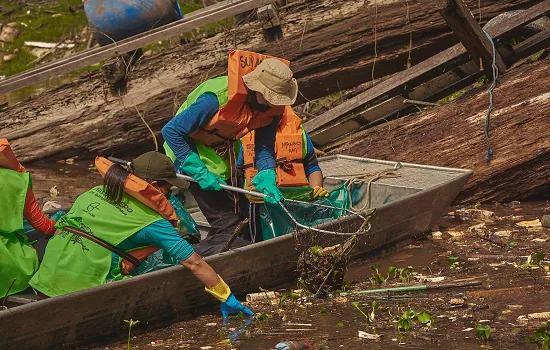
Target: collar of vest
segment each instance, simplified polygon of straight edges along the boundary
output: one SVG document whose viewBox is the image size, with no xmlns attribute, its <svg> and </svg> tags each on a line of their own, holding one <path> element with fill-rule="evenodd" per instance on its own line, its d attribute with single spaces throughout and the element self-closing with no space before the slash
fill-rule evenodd
<svg viewBox="0 0 550 350">
<path fill-rule="evenodd" d="M 178 219 L 175 211 L 171 204 L 166 197 L 149 183 L 130 173 L 125 184 L 125 193 L 140 201 L 140 202 L 158 213 L 172 224 L 176 229 L 178 226 Z M 96 157 L 95 161 L 95 165 L 100 174 L 104 177 L 108 170 L 114 163 L 102 157 Z"/>
</svg>

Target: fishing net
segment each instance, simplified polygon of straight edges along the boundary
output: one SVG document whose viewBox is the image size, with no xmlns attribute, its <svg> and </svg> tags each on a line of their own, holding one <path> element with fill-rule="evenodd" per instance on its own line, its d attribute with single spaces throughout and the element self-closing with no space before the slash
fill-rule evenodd
<svg viewBox="0 0 550 350">
<path fill-rule="evenodd" d="M 349 191 L 361 185 L 345 183 L 330 192 L 329 197 L 311 201 L 311 189 L 297 188 L 280 188 L 286 198 L 310 203 L 298 203 L 290 201 L 285 201 L 283 206 L 266 204 L 260 207 L 260 217 L 264 240 L 293 232 L 299 257 L 297 266 L 300 274 L 299 283 L 304 289 L 318 297 L 322 297 L 335 290 L 341 289 L 344 282 L 344 278 L 353 249 L 367 231 L 368 217 L 363 220 L 356 216 L 360 220 L 355 220 L 355 225 L 342 224 L 337 219 L 351 214 L 350 209 L 352 200 Z M 323 231 L 312 227 L 331 221 L 330 229 L 333 234 L 328 231 Z M 356 234 L 338 235 L 349 231 L 351 227 Z M 310 228 L 299 228 L 296 222 Z M 323 207 L 312 205 L 320 203 Z M 294 222 L 289 214 L 293 216 Z"/>
<path fill-rule="evenodd" d="M 309 205 L 304 203 L 286 202 L 284 204 L 288 211 L 293 215 L 294 219 L 300 223 L 309 227 L 325 223 L 336 219 L 346 214 L 345 211 L 338 209 L 349 209 L 348 189 L 343 185 L 329 193 L 329 197 L 312 200 L 311 196 L 313 191 L 311 188 L 280 188 L 285 198 L 290 199 L 326 205 L 332 208 L 328 208 Z M 260 217 L 263 239 L 266 240 L 283 235 L 287 234 L 296 230 L 296 225 L 280 205 L 266 203 L 260 207 Z"/>
</svg>

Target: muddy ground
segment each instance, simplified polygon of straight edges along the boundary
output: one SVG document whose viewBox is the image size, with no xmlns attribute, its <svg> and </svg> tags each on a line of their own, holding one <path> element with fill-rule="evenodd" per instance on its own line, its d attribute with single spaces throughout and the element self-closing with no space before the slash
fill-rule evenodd
<svg viewBox="0 0 550 350">
<path fill-rule="evenodd" d="M 237 319 L 223 325 L 217 308 L 191 321 L 177 323 L 167 328 L 131 337 L 132 349 L 273 349 L 278 342 L 289 340 L 308 342 L 313 349 L 366 349 L 422 348 L 473 349 L 483 347 L 498 349 L 536 349 L 535 345 L 527 344 L 524 339 L 550 317 L 538 319 L 532 314 L 550 311 L 550 274 L 547 261 L 541 263 L 542 267 L 530 268 L 526 266 L 526 256 L 539 252 L 550 252 L 550 230 L 546 228 L 528 229 L 517 227 L 518 222 L 539 218 L 550 210 L 550 202 L 500 204 L 481 207 L 477 209 L 493 211 L 495 216 L 484 219 L 459 220 L 454 215 L 464 207 L 456 207 L 440 221 L 439 231 L 423 238 L 399 244 L 353 264 L 345 279 L 351 282 L 351 291 L 422 284 L 424 279 L 437 278 L 443 283 L 457 281 L 480 281 L 480 286 L 400 293 L 385 293 L 369 296 L 350 295 L 343 297 L 336 295 L 326 300 L 292 299 L 276 300 L 276 306 L 266 301 L 247 305 L 256 312 L 267 315 L 267 320 L 256 320 L 248 325 Z M 381 285 L 369 282 L 374 264 L 379 264 L 384 275 L 389 266 L 414 268 L 413 277 L 408 281 L 391 278 Z M 410 331 L 399 332 L 394 318 L 408 310 L 429 313 L 435 322 L 431 328 L 414 323 Z M 373 301 L 381 303 L 370 326 L 366 318 L 351 304 L 357 301 L 364 313 L 369 313 Z M 489 342 L 479 340 L 476 336 L 475 323 L 491 327 Z M 360 339 L 357 331 L 381 335 L 377 340 Z M 126 341 L 93 349 L 126 349 Z M 287 285 L 275 290 L 285 295 L 297 286 Z M 490 234 L 487 239 L 481 238 L 482 232 Z"/>
</svg>

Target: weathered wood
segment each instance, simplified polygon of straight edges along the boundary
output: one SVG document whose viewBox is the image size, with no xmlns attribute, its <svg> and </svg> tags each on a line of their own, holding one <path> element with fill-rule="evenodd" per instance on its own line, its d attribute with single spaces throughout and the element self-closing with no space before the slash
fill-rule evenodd
<svg viewBox="0 0 550 350">
<path fill-rule="evenodd" d="M 369 109 L 357 114 L 354 118 L 338 124 L 319 132 L 312 133 L 310 136 L 315 144 L 322 145 L 323 151 L 330 151 L 346 142 L 347 134 L 377 124 L 381 121 L 394 119 L 396 115 L 401 117 L 414 110 L 399 104 L 403 97 L 399 95 L 396 99 L 388 100 Z M 465 64 L 407 92 L 408 98 L 426 101 L 437 101 L 474 83 L 483 73 L 477 69 L 477 65 L 473 60 Z M 506 51 L 505 61 L 510 65 L 540 50 L 550 46 L 550 30 L 546 30 L 531 37 Z M 338 138 L 334 135 L 343 135 Z"/>
<path fill-rule="evenodd" d="M 491 41 L 485 34 L 485 32 L 474 18 L 471 12 L 466 6 L 462 0 L 439 0 L 440 6 L 443 7 L 439 11 L 447 23 L 453 30 L 455 34 L 459 39 L 462 44 L 467 50 L 471 57 L 478 60 L 483 59 L 486 65 L 485 70 L 489 69 L 494 58 L 499 72 L 504 73 L 506 70 L 506 65 L 496 50 L 493 59 L 493 49 Z"/>
<path fill-rule="evenodd" d="M 145 57 L 131 73 L 127 94 L 120 98 L 104 98 L 100 74 L 94 72 L 64 86 L 11 106 L 0 114 L 0 128 L 2 135 L 10 140 L 20 159 L 26 163 L 51 161 L 78 156 L 82 159 L 92 159 L 98 155 L 129 157 L 152 149 L 151 134 L 137 116 L 136 107 L 160 140 L 160 130 L 174 114 L 189 92 L 205 79 L 223 74 L 226 70 L 227 51 L 234 47 L 233 36 L 222 32 L 216 36 L 170 49 L 152 57 Z M 373 38 L 371 29 L 375 14 L 372 7 L 364 8 L 360 3 L 341 0 L 320 0 L 312 2 L 292 2 L 285 13 L 285 38 L 277 44 L 261 44 L 261 33 L 255 30 L 247 30 L 243 27 L 237 31 L 237 44 L 239 48 L 280 56 L 289 59 L 300 87 L 299 101 L 305 102 L 306 98 L 311 100 L 352 88 L 371 80 L 373 61 Z M 402 70 L 407 61 L 409 36 L 403 26 L 404 7 L 398 2 L 379 6 L 378 53 L 374 75 L 378 79 Z M 413 65 L 437 53 L 457 42 L 430 0 L 425 2 L 409 2 L 414 41 L 411 53 Z M 532 6 L 535 0 L 517 0 L 512 4 L 496 0 L 483 0 L 482 11 L 484 21 L 513 8 Z M 302 20 L 306 14 L 312 17 L 308 20 L 305 32 Z M 346 8 L 344 17 L 339 15 L 340 8 Z M 424 100 L 410 95 L 405 97 Z"/>
<path fill-rule="evenodd" d="M 493 160 L 488 164 L 484 157 L 487 147 L 483 130 L 488 104 L 486 88 L 482 87 L 451 103 L 396 120 L 391 124 L 391 128 L 382 125 L 366 130 L 359 135 L 354 135 L 344 151 L 336 150 L 332 151 L 358 156 L 366 155 L 377 158 L 395 158 L 409 162 L 422 161 L 430 164 L 471 168 L 475 173 L 457 199 L 460 203 L 491 202 L 505 202 L 513 200 L 544 200 L 549 192 L 550 164 L 550 129 L 547 124 L 550 113 L 550 71 L 548 67 L 550 58 L 543 61 L 522 65 L 510 71 L 500 79 L 499 84 L 494 91 L 494 108 L 490 128 L 491 144 L 494 151 Z"/>
<path fill-rule="evenodd" d="M 222 19 L 234 16 L 244 11 L 255 8 L 270 3 L 270 0 L 242 0 L 238 2 L 230 1 L 214 5 L 212 10 L 185 17 L 180 20 L 166 25 L 149 32 L 134 36 L 106 46 L 94 49 L 86 50 L 82 53 L 66 59 L 61 62 L 54 62 L 23 73 L 12 77 L 0 82 L 0 94 L 1 94 L 43 81 L 101 61 L 142 47 L 142 46 L 166 39 L 179 34 Z"/>
<path fill-rule="evenodd" d="M 452 47 L 418 64 L 407 70 L 395 74 L 392 78 L 387 80 L 357 96 L 343 103 L 331 110 L 304 124 L 304 128 L 308 133 L 312 134 L 323 129 L 329 128 L 331 123 L 347 121 L 353 117 L 346 116 L 376 99 L 393 92 L 405 85 L 410 86 L 418 85 L 428 80 L 435 74 L 435 72 L 449 66 L 453 66 L 453 62 L 466 54 L 466 49 L 460 44 Z M 550 12 L 550 1 L 545 1 L 536 5 L 513 17 L 513 19 L 488 33 L 495 39 L 509 35 L 515 30 L 526 24 L 531 22 Z M 335 133 L 334 137 L 342 136 Z"/>
</svg>

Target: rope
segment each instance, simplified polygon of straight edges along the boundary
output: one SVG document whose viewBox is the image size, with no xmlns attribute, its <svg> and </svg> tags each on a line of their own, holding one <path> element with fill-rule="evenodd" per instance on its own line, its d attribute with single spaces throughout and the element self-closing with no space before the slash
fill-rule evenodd
<svg viewBox="0 0 550 350">
<path fill-rule="evenodd" d="M 493 91 L 496 86 L 496 84 L 499 74 L 498 68 L 496 65 L 496 51 L 494 43 L 490 35 L 484 30 L 483 31 L 484 33 L 489 40 L 491 44 L 492 48 L 492 68 L 493 80 L 491 84 L 488 89 L 489 99 L 489 106 L 485 120 L 484 127 L 484 132 L 486 140 L 487 146 L 487 152 L 485 156 L 485 160 L 489 161 L 493 155 L 493 151 L 491 147 L 490 141 L 489 130 L 490 116 L 493 109 Z"/>
<path fill-rule="evenodd" d="M 368 173 L 356 176 L 348 180 L 346 186 L 348 193 L 350 205 L 350 210 L 361 212 L 370 205 L 371 187 L 372 183 L 380 179 L 385 178 L 396 178 L 402 176 L 395 171 L 399 168 L 392 168 L 390 169 L 385 169 L 373 174 L 372 173 Z M 353 204 L 351 186 L 355 184 L 362 184 L 366 182 L 367 183 L 366 200 L 364 205 L 360 208 L 354 208 Z"/>
</svg>

